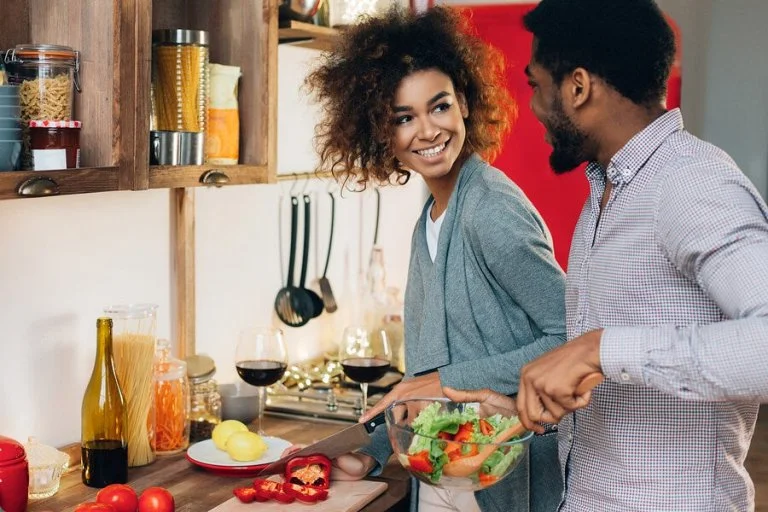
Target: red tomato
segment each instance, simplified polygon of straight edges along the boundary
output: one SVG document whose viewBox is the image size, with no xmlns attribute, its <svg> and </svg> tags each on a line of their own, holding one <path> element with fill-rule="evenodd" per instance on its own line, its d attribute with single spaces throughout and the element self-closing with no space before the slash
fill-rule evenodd
<svg viewBox="0 0 768 512">
<path fill-rule="evenodd" d="M 74 510 L 74 512 L 116 512 L 115 508 L 109 504 L 93 502 L 86 502 L 78 505 Z"/>
<path fill-rule="evenodd" d="M 139 498 L 138 505 L 139 512 L 175 512 L 175 505 L 173 495 L 166 489 L 159 487 L 150 487 L 143 491 Z"/>
<path fill-rule="evenodd" d="M 105 487 L 98 492 L 96 496 L 96 501 L 100 503 L 112 505 L 116 512 L 137 512 L 138 508 L 138 497 L 136 493 L 130 486 L 123 484 L 112 484 Z"/>
</svg>

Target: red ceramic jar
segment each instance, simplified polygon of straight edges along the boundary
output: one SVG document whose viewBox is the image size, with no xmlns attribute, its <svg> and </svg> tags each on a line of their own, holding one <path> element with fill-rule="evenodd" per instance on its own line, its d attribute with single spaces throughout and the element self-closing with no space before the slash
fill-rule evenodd
<svg viewBox="0 0 768 512">
<path fill-rule="evenodd" d="M 10 438 L 0 436 L 0 508 L 5 512 L 25 512 L 28 500 L 29 478 L 28 462 L 22 445 Z"/>
<path fill-rule="evenodd" d="M 79 155 L 80 151 L 79 138 L 82 125 L 80 121 L 34 121 L 29 121 L 30 142 L 35 170 L 47 170 L 79 167 Z"/>
</svg>

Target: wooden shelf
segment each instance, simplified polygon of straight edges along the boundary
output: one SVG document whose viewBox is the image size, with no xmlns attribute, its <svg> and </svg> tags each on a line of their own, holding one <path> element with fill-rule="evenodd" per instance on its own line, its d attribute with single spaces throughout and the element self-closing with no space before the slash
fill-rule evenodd
<svg viewBox="0 0 768 512">
<path fill-rule="evenodd" d="M 225 174 L 230 180 L 223 186 L 249 184 L 259 184 L 276 183 L 275 177 L 270 175 L 267 165 L 241 165 L 231 166 L 206 164 L 193 166 L 149 166 L 149 188 L 175 188 L 208 186 L 200 181 L 205 171 L 218 171 Z"/>
<path fill-rule="evenodd" d="M 66 195 L 113 191 L 120 190 L 120 173 L 118 167 L 102 167 L 98 168 L 85 168 L 49 171 L 26 171 L 0 172 L 0 199 L 14 199 L 32 197 L 47 197 L 45 196 L 23 196 L 18 193 L 18 187 L 24 182 L 32 178 L 44 178 L 52 181 L 58 191 L 57 195 Z"/>
<path fill-rule="evenodd" d="M 302 47 L 325 51 L 331 49 L 333 42 L 338 35 L 338 30 L 331 28 L 295 21 L 289 20 L 280 22 L 278 33 L 279 44 L 291 44 Z"/>
</svg>

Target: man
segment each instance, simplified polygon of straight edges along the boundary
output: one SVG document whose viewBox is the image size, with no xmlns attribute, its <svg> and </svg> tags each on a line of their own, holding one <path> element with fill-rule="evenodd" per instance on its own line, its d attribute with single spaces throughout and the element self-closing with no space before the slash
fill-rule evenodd
<svg viewBox="0 0 768 512">
<path fill-rule="evenodd" d="M 543 0 L 524 20 L 533 37 L 532 58 L 526 70 L 533 93 L 531 108 L 545 128 L 553 151 L 549 162 L 556 172 L 565 172 L 586 161 L 590 193 L 576 228 L 569 260 L 566 297 L 569 342 L 524 366 L 516 403 L 524 426 L 542 432 L 541 422 L 559 423 L 559 455 L 565 483 L 561 511 L 754 511 L 754 488 L 743 464 L 752 437 L 759 403 L 768 401 L 768 208 L 728 154 L 684 131 L 680 110 L 664 111 L 665 86 L 674 54 L 674 35 L 653 0 Z M 493 392 L 445 392 L 456 400 L 512 401 Z M 595 370 L 604 373 L 606 381 L 591 392 L 578 396 L 575 387 Z"/>
</svg>

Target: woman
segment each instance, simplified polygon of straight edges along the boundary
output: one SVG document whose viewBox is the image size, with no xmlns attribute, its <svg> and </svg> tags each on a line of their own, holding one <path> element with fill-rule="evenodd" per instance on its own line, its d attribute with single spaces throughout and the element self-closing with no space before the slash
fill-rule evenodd
<svg viewBox="0 0 768 512">
<path fill-rule="evenodd" d="M 382 17 L 368 18 L 344 32 L 337 47 L 307 79 L 308 88 L 318 97 L 324 112 L 317 139 L 322 169 L 332 169 L 338 178 L 362 183 L 405 182 L 413 171 L 422 177 L 431 194 L 414 231 L 405 301 L 406 379 L 378 405 L 378 411 L 394 399 L 412 396 L 442 396 L 442 385 L 457 388 L 491 388 L 504 394 L 515 394 L 522 365 L 564 342 L 564 276 L 555 261 L 548 231 L 536 210 L 515 184 L 482 158 L 492 158 L 499 149 L 515 107 L 503 84 L 503 62 L 500 55 L 473 35 L 458 11 L 438 6 L 418 16 L 395 9 Z M 414 489 L 413 509 L 426 510 L 528 511 L 528 467 L 523 463 L 506 481 L 479 493 L 446 491 L 422 484 Z M 554 435 L 536 438 L 530 451 L 531 511 L 555 511 L 562 489 Z M 377 430 L 369 447 L 336 460 L 344 478 L 357 478 L 379 471 L 392 453 L 383 428 Z"/>
</svg>

